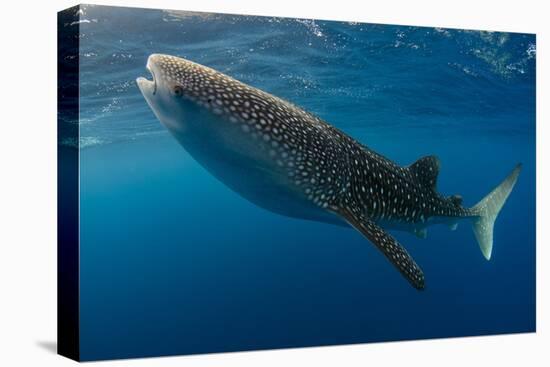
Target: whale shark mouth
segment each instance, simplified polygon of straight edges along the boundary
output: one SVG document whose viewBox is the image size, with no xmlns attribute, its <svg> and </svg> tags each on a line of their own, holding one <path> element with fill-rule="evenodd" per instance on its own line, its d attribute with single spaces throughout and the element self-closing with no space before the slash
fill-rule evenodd
<svg viewBox="0 0 550 367">
<path fill-rule="evenodd" d="M 155 95 L 157 90 L 157 81 L 153 70 L 150 64 L 150 60 L 148 60 L 146 67 L 146 68 L 152 76 L 151 80 L 148 79 L 144 77 L 140 77 L 136 80 L 138 84 L 138 86 L 141 85 L 151 85 L 151 83 L 153 88 L 152 93 L 152 95 Z"/>
</svg>

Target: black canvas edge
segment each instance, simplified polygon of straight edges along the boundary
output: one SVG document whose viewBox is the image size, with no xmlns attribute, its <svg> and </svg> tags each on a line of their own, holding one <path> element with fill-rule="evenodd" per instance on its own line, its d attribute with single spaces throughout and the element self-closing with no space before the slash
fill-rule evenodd
<svg viewBox="0 0 550 367">
<path fill-rule="evenodd" d="M 57 353 L 74 360 L 80 361 L 79 297 L 79 34 L 80 5 L 60 11 L 57 18 L 57 67 L 58 77 L 57 93 L 58 115 L 57 130 L 58 134 L 57 141 L 57 195 L 57 207 L 58 211 L 57 228 Z"/>
</svg>

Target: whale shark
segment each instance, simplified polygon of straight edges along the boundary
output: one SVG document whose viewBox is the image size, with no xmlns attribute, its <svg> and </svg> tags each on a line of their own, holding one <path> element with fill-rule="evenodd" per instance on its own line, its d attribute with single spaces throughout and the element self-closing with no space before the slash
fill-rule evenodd
<svg viewBox="0 0 550 367">
<path fill-rule="evenodd" d="M 277 214 L 354 228 L 375 246 L 417 290 L 425 289 L 425 275 L 408 252 L 387 230 L 404 230 L 425 238 L 428 226 L 435 224 L 446 224 L 454 230 L 459 220 L 465 219 L 470 222 L 482 254 L 488 261 L 492 255 L 494 222 L 516 183 L 521 167 L 519 163 L 499 185 L 473 207 L 463 207 L 461 195 L 444 196 L 435 189 L 441 161 L 435 156 L 424 156 L 408 166 L 400 166 L 320 118 L 293 104 L 208 67 L 179 57 L 154 53 L 148 57 L 146 68 L 151 73 L 151 80 L 140 76 L 136 82 L 146 101 L 156 116 L 191 156 L 209 172 L 229 188 L 254 204 Z"/>
</svg>

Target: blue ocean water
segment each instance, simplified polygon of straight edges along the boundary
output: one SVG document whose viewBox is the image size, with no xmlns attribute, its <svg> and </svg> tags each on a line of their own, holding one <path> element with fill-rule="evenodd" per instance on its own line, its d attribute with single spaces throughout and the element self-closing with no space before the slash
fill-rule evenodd
<svg viewBox="0 0 550 367">
<path fill-rule="evenodd" d="M 80 266 L 81 357 L 85 360 L 447 337 L 535 331 L 535 81 L 536 41 L 534 35 L 446 29 L 91 6 L 83 6 L 81 15 L 80 62 Z M 496 223 L 492 261 L 485 261 L 466 220 L 453 233 L 445 226 L 429 227 L 427 240 L 402 232 L 392 232 L 425 271 L 426 289 L 421 293 L 412 288 L 375 248 L 355 230 L 283 217 L 255 206 L 228 189 L 197 164 L 155 118 L 135 84 L 136 76 L 149 76 L 144 66 L 150 53 L 174 54 L 204 64 L 294 103 L 314 113 L 385 156 L 405 166 L 425 155 L 436 154 L 443 163 L 437 187 L 443 194 L 462 194 L 466 205 L 473 205 L 498 184 L 518 162 L 523 163 L 522 175 Z M 77 142 L 60 136 L 60 144 L 73 145 Z"/>
</svg>

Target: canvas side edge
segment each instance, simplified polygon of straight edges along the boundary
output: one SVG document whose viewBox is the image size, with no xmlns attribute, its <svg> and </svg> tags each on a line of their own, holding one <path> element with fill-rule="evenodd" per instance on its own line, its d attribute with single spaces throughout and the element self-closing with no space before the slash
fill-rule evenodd
<svg viewBox="0 0 550 367">
<path fill-rule="evenodd" d="M 57 203 L 58 209 L 57 228 L 58 232 L 57 249 L 57 353 L 74 360 L 80 360 L 79 292 L 79 110 L 79 31 L 80 5 L 58 12 L 58 46 L 57 67 L 58 77 L 57 93 L 58 113 L 57 160 L 58 196 Z"/>
</svg>

